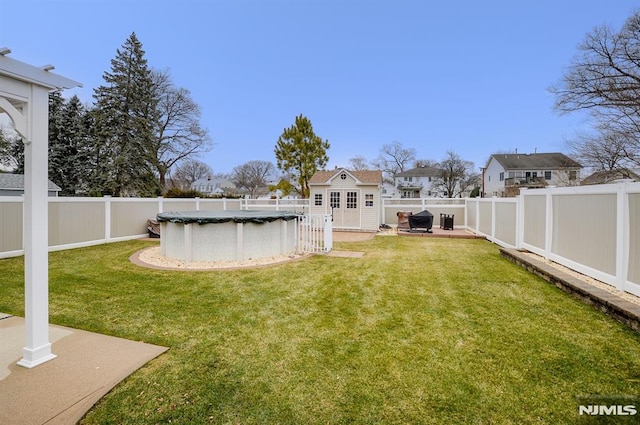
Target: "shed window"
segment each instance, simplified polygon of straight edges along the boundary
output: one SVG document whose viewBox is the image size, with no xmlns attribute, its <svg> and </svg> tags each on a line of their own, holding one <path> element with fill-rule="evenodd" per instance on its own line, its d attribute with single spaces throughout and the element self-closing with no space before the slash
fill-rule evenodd
<svg viewBox="0 0 640 425">
<path fill-rule="evenodd" d="M 353 209 L 357 208 L 357 192 L 347 192 L 346 195 L 346 208 L 349 209 Z"/>
<path fill-rule="evenodd" d="M 374 195 L 372 194 L 365 194 L 365 206 L 369 207 L 373 207 L 373 203 Z"/>
<path fill-rule="evenodd" d="M 333 208 L 340 208 L 340 192 L 330 192 L 330 207 Z"/>
<path fill-rule="evenodd" d="M 315 206 L 322 206 L 322 194 L 315 194 Z"/>
</svg>

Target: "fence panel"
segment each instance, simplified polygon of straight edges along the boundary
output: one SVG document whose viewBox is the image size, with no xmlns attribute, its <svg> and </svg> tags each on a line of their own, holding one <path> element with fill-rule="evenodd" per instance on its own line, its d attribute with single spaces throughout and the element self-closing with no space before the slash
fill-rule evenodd
<svg viewBox="0 0 640 425">
<path fill-rule="evenodd" d="M 478 208 L 479 212 L 478 229 L 479 233 L 491 237 L 492 235 L 492 227 L 493 203 L 490 199 L 479 202 Z"/>
<path fill-rule="evenodd" d="M 276 211 L 291 211 L 302 214 L 309 212 L 310 200 L 308 199 L 241 199 L 241 209 Z"/>
<path fill-rule="evenodd" d="M 632 219 L 629 220 L 628 262 L 628 284 L 635 286 L 640 290 L 640 193 L 630 193 L 628 199 L 629 211 L 629 215 Z"/>
<path fill-rule="evenodd" d="M 546 195 L 530 195 L 528 190 L 526 196 L 522 197 L 523 218 L 522 223 L 523 247 L 525 246 L 531 251 L 541 254 L 545 251 L 546 231 Z"/>
<path fill-rule="evenodd" d="M 471 229 L 477 230 L 477 224 L 476 217 L 478 205 L 478 200 L 474 198 L 475 199 L 467 199 L 465 216 L 466 218 L 466 228 Z"/>
<path fill-rule="evenodd" d="M 552 195 L 552 208 L 553 212 L 551 253 L 570 261 L 582 264 L 612 276 L 616 275 L 616 238 L 617 214 L 616 210 L 617 198 L 616 193 L 610 194 L 568 194 Z"/>
<path fill-rule="evenodd" d="M 506 201 L 494 203 L 494 212 L 495 216 L 494 223 L 494 232 L 493 232 L 495 241 L 500 241 L 504 246 L 515 247 L 517 242 L 517 227 L 518 203 L 514 200 L 506 200 Z"/>
<path fill-rule="evenodd" d="M 315 214 L 311 215 L 298 215 L 298 235 L 297 239 L 299 244 L 298 251 L 305 253 L 324 253 L 329 252 L 332 248 L 332 219 L 331 215 L 324 215 Z"/>
<path fill-rule="evenodd" d="M 113 198 L 108 201 L 110 204 L 110 220 L 111 226 L 108 238 L 117 240 L 123 238 L 127 238 L 139 236 L 144 236 L 147 232 L 146 221 L 155 217 L 159 211 L 159 200 L 152 198 L 147 199 L 143 198 L 132 199 L 126 198 Z"/>
<path fill-rule="evenodd" d="M 4 253 L 19 251 L 23 249 L 23 197 L 17 198 L 18 197 L 0 197 L 0 258 L 2 258 Z"/>
<path fill-rule="evenodd" d="M 441 213 L 449 215 L 454 215 L 454 227 L 463 227 L 465 222 L 465 217 L 467 216 L 465 202 L 465 198 L 382 198 L 382 215 L 384 223 L 391 225 L 396 225 L 398 221 L 397 213 L 401 211 L 415 214 L 424 210 L 427 210 L 433 214 L 436 223 Z"/>
<path fill-rule="evenodd" d="M 56 246 L 81 243 L 89 241 L 105 239 L 105 211 L 104 202 L 100 199 L 87 202 L 87 200 L 82 198 L 52 198 L 49 203 L 49 246 Z"/>
</svg>

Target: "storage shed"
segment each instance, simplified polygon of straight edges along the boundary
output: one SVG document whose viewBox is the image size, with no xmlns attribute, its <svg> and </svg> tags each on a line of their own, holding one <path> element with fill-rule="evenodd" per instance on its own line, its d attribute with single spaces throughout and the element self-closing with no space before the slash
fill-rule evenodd
<svg viewBox="0 0 640 425">
<path fill-rule="evenodd" d="M 328 171 L 324 170 L 316 172 L 309 181 L 310 195 L 310 214 L 333 214 L 333 228 L 339 230 L 370 231 L 378 231 L 381 221 L 381 202 L 380 197 L 382 182 L 382 172 L 378 170 L 351 171 L 343 168 L 338 168 Z"/>
</svg>

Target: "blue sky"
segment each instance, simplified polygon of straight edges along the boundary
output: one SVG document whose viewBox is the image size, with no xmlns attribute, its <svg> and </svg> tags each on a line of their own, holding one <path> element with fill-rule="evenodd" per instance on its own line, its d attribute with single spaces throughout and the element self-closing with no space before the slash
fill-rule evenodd
<svg viewBox="0 0 640 425">
<path fill-rule="evenodd" d="M 251 160 L 275 161 L 273 150 L 280 133 L 301 113 L 312 121 L 316 134 L 330 142 L 328 167 L 348 166 L 348 159 L 360 155 L 370 160 L 379 155 L 381 146 L 395 141 L 416 149 L 418 158 L 440 160 L 451 149 L 480 168 L 492 153 L 509 151 L 530 152 L 566 151 L 565 140 L 589 125 L 583 115 L 558 116 L 552 109 L 553 99 L 547 88 L 558 81 L 587 33 L 603 23 L 618 29 L 640 3 L 620 0 L 455 1 L 437 2 L 422 0 L 119 0 L 0 0 L 0 45 L 12 49 L 11 58 L 34 65 L 55 64 L 55 72 L 83 83 L 84 88 L 65 91 L 66 97 L 76 94 L 86 103 L 92 102 L 93 89 L 103 83 L 103 73 L 110 70 L 110 61 L 133 31 L 141 42 L 151 68 L 169 69 L 176 85 L 188 89 L 202 110 L 202 124 L 209 129 L 215 147 L 200 158 L 217 172 L 229 172 L 233 167 Z"/>
</svg>

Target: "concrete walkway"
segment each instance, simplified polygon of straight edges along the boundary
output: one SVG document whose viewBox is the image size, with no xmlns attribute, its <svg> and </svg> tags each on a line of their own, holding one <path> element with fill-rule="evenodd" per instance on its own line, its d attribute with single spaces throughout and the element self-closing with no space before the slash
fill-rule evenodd
<svg viewBox="0 0 640 425">
<path fill-rule="evenodd" d="M 0 424 L 5 425 L 75 424 L 102 397 L 118 383 L 152 359 L 165 352 L 167 348 L 59 326 L 51 325 L 49 334 L 53 352 L 57 358 L 31 369 L 20 367 L 16 363 L 21 359 L 25 333 L 23 318 L 0 314 Z"/>
</svg>

